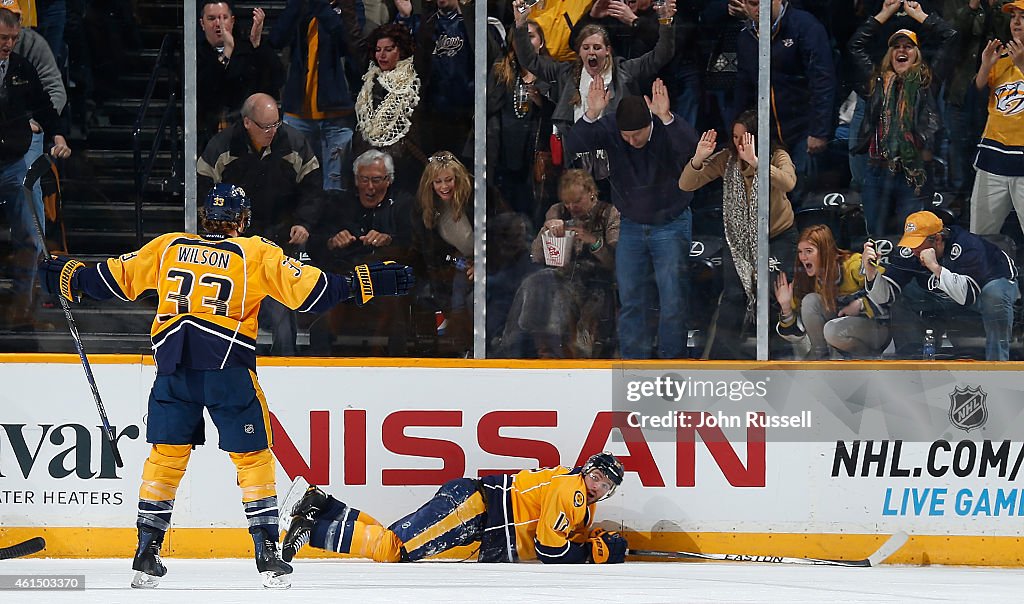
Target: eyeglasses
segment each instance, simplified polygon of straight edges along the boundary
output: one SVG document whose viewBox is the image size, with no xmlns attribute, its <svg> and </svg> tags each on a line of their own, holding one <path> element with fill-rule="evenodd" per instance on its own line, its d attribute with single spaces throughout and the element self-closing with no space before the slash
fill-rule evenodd
<svg viewBox="0 0 1024 604">
<path fill-rule="evenodd" d="M 271 124 L 265 126 L 261 124 L 255 120 L 251 118 L 247 118 L 259 129 L 265 133 L 269 133 L 276 130 L 284 123 L 280 120 Z"/>
<path fill-rule="evenodd" d="M 370 177 L 359 175 L 356 179 L 358 184 L 365 184 L 369 183 L 375 185 L 379 185 L 391 178 L 387 176 L 378 176 Z"/>
</svg>

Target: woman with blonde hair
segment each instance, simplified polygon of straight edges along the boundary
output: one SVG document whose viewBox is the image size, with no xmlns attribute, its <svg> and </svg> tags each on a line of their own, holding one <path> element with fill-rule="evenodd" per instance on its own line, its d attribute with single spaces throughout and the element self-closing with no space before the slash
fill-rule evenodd
<svg viewBox="0 0 1024 604">
<path fill-rule="evenodd" d="M 421 296 L 432 297 L 448 320 L 455 354 L 463 355 L 472 348 L 472 295 L 474 238 L 473 225 L 473 183 L 469 170 L 449 151 L 439 151 L 428 158 L 417 189 L 413 219 L 413 248 L 421 257 L 416 270 Z"/>
<path fill-rule="evenodd" d="M 521 358 L 535 354 L 540 358 L 608 358 L 613 351 L 615 255 L 620 226 L 619 212 L 609 203 L 599 200 L 597 185 L 587 171 L 572 169 L 565 172 L 559 182 L 558 191 L 559 201 L 548 210 L 544 224 L 532 245 L 531 256 L 534 263 L 546 263 L 544 238 L 572 235 L 572 246 L 562 266 L 547 266 L 525 278 L 514 297 L 501 341 L 499 356 Z"/>
<path fill-rule="evenodd" d="M 948 56 L 956 37 L 956 31 L 937 14 L 927 15 L 916 0 L 885 0 L 880 12 L 866 21 L 850 39 L 849 48 L 855 68 L 859 71 L 858 93 L 867 100 L 863 119 L 851 153 L 869 155 L 861 189 L 865 222 L 868 233 L 877 236 L 885 234 L 892 219 L 901 226 L 908 215 L 923 208 L 932 195 L 934 185 L 926 172 L 937 146 L 937 134 L 941 127 L 935 96 L 943 81 L 923 60 L 917 32 L 902 28 L 889 36 L 887 52 L 876 67 L 868 51 L 881 27 L 902 7 L 910 17 L 922 25 L 923 32 L 939 39 L 940 54 L 931 63 L 946 70 L 953 59 Z"/>
<path fill-rule="evenodd" d="M 598 78 L 603 79 L 610 100 L 604 112 L 614 113 L 621 99 L 630 95 L 640 95 L 651 91 L 640 89 L 640 83 L 653 81 L 659 70 L 672 60 L 675 49 L 675 39 L 670 19 L 675 13 L 675 0 L 667 0 L 663 10 L 664 18 L 658 29 L 658 40 L 653 50 L 634 59 L 627 59 L 614 55 L 607 30 L 597 25 L 588 25 L 582 28 L 573 43 L 577 58 L 571 62 L 560 62 L 537 53 L 529 42 L 527 23 L 530 13 L 521 0 L 514 0 L 515 38 L 517 56 L 521 65 L 541 79 L 553 83 L 556 88 L 551 94 L 556 103 L 552 120 L 563 140 L 573 124 L 583 116 L 587 109 L 587 97 L 591 82 Z M 565 148 L 567 165 L 572 159 L 575 153 Z"/>
<path fill-rule="evenodd" d="M 781 336 L 791 342 L 797 358 L 813 360 L 840 357 L 843 353 L 856 357 L 878 356 L 889 343 L 888 323 L 878 319 L 880 309 L 870 301 L 865 290 L 865 279 L 861 271 L 861 254 L 839 249 L 831 231 L 826 225 L 814 225 L 804 229 L 800 234 L 797 246 L 797 259 L 792 283 L 788 280 L 784 272 L 780 272 L 774 286 L 775 297 L 781 309 L 777 330 Z"/>
</svg>

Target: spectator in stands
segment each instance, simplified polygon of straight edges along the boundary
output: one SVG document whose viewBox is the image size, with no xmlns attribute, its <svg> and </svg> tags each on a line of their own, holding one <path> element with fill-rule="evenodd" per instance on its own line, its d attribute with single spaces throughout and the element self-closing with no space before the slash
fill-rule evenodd
<svg viewBox="0 0 1024 604">
<path fill-rule="evenodd" d="M 289 47 L 290 64 L 282 98 L 285 122 L 304 133 L 317 153 L 323 170 L 323 186 L 325 190 L 347 188 L 342 181 L 346 165 L 350 160 L 354 122 L 353 101 L 346 75 L 346 63 L 363 63 L 359 56 L 362 36 L 356 0 L 288 0 L 271 33 L 270 42 L 276 48 Z"/>
<path fill-rule="evenodd" d="M 311 257 L 320 267 L 344 274 L 352 271 L 356 265 L 387 260 L 406 262 L 410 254 L 412 201 L 393 188 L 394 160 L 386 153 L 371 148 L 353 160 L 355 192 L 329 191 L 323 217 L 311 234 L 307 247 Z M 369 305 L 360 309 L 360 323 L 371 326 L 372 334 L 388 338 L 386 348 L 375 346 L 369 351 L 376 356 L 403 356 L 405 352 L 410 300 L 400 299 L 376 299 Z M 326 318 L 330 335 L 352 330 L 352 315 L 338 306 L 329 311 Z M 317 350 L 315 329 L 311 327 L 311 345 Z M 327 354 L 330 350 L 322 345 L 318 351 Z"/>
<path fill-rule="evenodd" d="M 607 90 L 607 111 L 614 112 L 620 100 L 630 94 L 638 95 L 643 93 L 636 81 L 649 80 L 671 60 L 674 50 L 674 39 L 671 24 L 660 25 L 658 42 L 654 50 L 635 59 L 627 60 L 614 54 L 607 31 L 595 24 L 582 28 L 576 41 L 578 57 L 570 64 L 539 56 L 529 43 L 526 13 L 518 12 L 523 0 L 515 0 L 516 30 L 515 35 L 517 57 L 523 66 L 542 80 L 553 82 L 552 98 L 557 99 L 552 119 L 563 141 L 566 164 L 586 168 L 598 181 L 607 178 L 607 155 L 597 153 L 601 148 L 590 150 L 574 147 L 568 134 L 573 126 L 588 110 L 588 92 L 591 81 L 601 81 Z M 672 16 L 675 11 L 675 0 L 667 0 L 665 15 Z"/>
<path fill-rule="evenodd" d="M 832 136 L 837 84 L 831 48 L 825 28 L 814 16 L 784 0 L 771 0 L 771 112 L 781 139 L 793 161 L 799 185 L 803 187 L 809 184 L 809 156 L 823 152 Z M 735 107 L 739 112 L 755 107 L 758 89 L 759 0 L 743 0 L 750 22 L 737 39 L 737 74 L 735 94 Z M 794 198 L 799 202 L 800 194 L 796 193 Z"/>
<path fill-rule="evenodd" d="M 551 88 L 550 83 L 538 77 L 521 66 L 515 52 L 515 38 L 510 31 L 508 48 L 503 58 L 492 66 L 487 91 L 488 169 L 494 180 L 490 182 L 498 187 L 511 210 L 522 213 L 536 224 L 543 218 L 545 188 L 555 189 L 555 182 L 546 183 L 553 170 L 550 153 L 551 115 L 554 105 L 546 96 Z M 530 42 L 538 53 L 544 55 L 543 32 L 535 22 L 528 24 Z"/>
<path fill-rule="evenodd" d="M 1006 25 L 1006 15 L 999 9 L 1000 0 L 985 1 L 979 0 L 943 0 L 941 14 L 958 33 L 950 54 L 952 65 L 947 69 L 949 76 L 942 89 L 943 98 L 942 115 L 948 141 L 948 146 L 945 158 L 949 180 L 945 190 L 954 192 L 966 199 L 972 190 L 975 174 L 970 165 L 985 124 L 984 91 L 977 88 L 974 84 L 983 49 L 992 37 L 1005 37 Z"/>
<path fill-rule="evenodd" d="M 838 248 L 831 230 L 826 225 L 813 225 L 800 232 L 797 248 L 797 260 L 791 282 L 784 271 L 779 271 L 774 284 L 774 295 L 781 309 L 776 331 L 792 344 L 796 359 L 816 360 L 836 358 L 846 355 L 861 358 L 880 355 L 889 342 L 888 323 L 878 319 L 880 310 L 866 295 L 861 255 Z"/>
<path fill-rule="evenodd" d="M 708 343 L 713 358 L 739 359 L 747 357 L 740 348 L 742 331 L 746 324 L 754 325 L 757 298 L 756 285 L 758 272 L 757 253 L 757 199 L 759 187 L 757 175 L 758 159 L 756 155 L 757 113 L 752 109 L 741 114 L 733 123 L 729 148 L 715 152 L 717 134 L 715 130 L 707 130 L 698 142 L 695 154 L 685 166 L 679 180 L 679 187 L 685 191 L 693 191 L 718 178 L 723 178 L 722 211 L 726 244 L 722 260 L 723 289 L 714 331 L 714 340 Z M 786 194 L 795 187 L 796 174 L 789 156 L 769 130 L 771 141 L 770 169 L 769 230 L 770 262 L 775 266 L 787 267 L 791 265 L 797 241 L 793 209 Z M 715 352 L 716 348 L 722 351 L 721 355 Z"/>
<path fill-rule="evenodd" d="M 261 44 L 263 26 L 265 15 L 261 8 L 253 9 L 252 24 L 247 36 L 236 36 L 232 3 L 222 0 L 203 0 L 200 24 L 204 35 L 198 40 L 196 63 L 198 138 L 198 148 L 202 149 L 214 134 L 237 118 L 237 110 L 250 95 L 261 91 L 277 98 L 283 79 L 283 69 L 277 54 L 267 45 Z"/>
<path fill-rule="evenodd" d="M 305 136 L 294 128 L 281 122 L 278 106 L 273 97 L 263 93 L 257 93 L 247 98 L 241 109 L 242 120 L 221 131 L 212 138 L 197 162 L 197 182 L 199 190 L 210 190 L 214 184 L 226 182 L 242 186 L 252 203 L 254 219 L 246 232 L 264 237 L 281 246 L 289 256 L 299 258 L 304 251 L 310 232 L 318 222 L 322 211 L 322 178 L 320 165 Z M 279 303 L 271 303 L 268 297 L 260 308 L 260 324 L 268 327 L 275 337 L 270 354 L 285 356 L 296 355 L 296 314 Z"/>
<path fill-rule="evenodd" d="M 615 48 L 618 56 L 627 59 L 637 58 L 654 49 L 659 37 L 658 15 L 652 7 L 652 0 L 595 0 L 588 12 L 574 23 L 571 40 L 578 40 L 583 28 L 589 25 L 601 26 L 608 33 L 609 45 Z"/>
<path fill-rule="evenodd" d="M 501 194 L 492 186 L 488 186 L 487 242 L 486 333 L 488 345 L 487 349 L 488 357 L 500 356 L 498 352 L 507 321 L 516 293 L 524 279 L 542 268 L 531 261 L 530 249 L 534 230 L 524 215 L 505 210 L 502 204 L 495 204 L 493 200 Z"/>
<path fill-rule="evenodd" d="M 539 2 L 528 8 L 523 4 L 512 3 L 516 26 L 521 27 L 519 23 L 520 17 L 535 21 L 545 34 L 545 44 L 549 54 L 556 62 L 571 62 L 578 59 L 578 39 L 574 40 L 573 26 L 590 10 L 592 0 L 547 0 L 543 2 Z"/>
<path fill-rule="evenodd" d="M 448 330 L 454 348 L 451 352 L 461 357 L 472 349 L 472 312 L 474 267 L 473 188 L 472 176 L 461 162 L 449 151 L 440 151 L 429 158 L 419 182 L 413 215 L 413 248 L 420 256 L 414 263 L 417 267 L 419 298 L 432 298 L 448 320 Z"/>
<path fill-rule="evenodd" d="M 1024 128 L 1024 91 L 1021 84 L 1024 79 L 1024 0 L 1016 0 L 1003 5 L 1003 11 L 1011 15 L 1010 30 L 1012 38 L 1005 43 L 997 39 L 991 40 L 985 47 L 975 83 L 979 90 L 989 89 L 988 119 L 975 162 L 977 170 L 971 201 L 971 232 L 979 234 L 999 233 L 1011 208 L 1015 210 L 1018 220 L 1024 230 Z"/>
<path fill-rule="evenodd" d="M 602 78 L 594 78 L 590 84 L 586 113 L 568 135 L 575 147 L 584 150 L 607 149 L 610 167 L 611 201 L 621 214 L 621 227 L 615 262 L 621 308 L 618 320 L 619 343 L 622 359 L 681 358 L 686 348 L 689 304 L 689 255 L 692 236 L 691 193 L 679 189 L 678 182 L 684 163 L 694 154 L 698 137 L 692 126 L 671 112 L 666 86 L 659 80 L 654 81 L 651 98 L 627 96 L 621 99 L 616 110 L 600 118 L 610 100 Z"/>
<path fill-rule="evenodd" d="M 717 129 L 725 129 L 729 127 L 730 120 L 740 112 L 734 110 L 734 103 L 738 69 L 737 60 L 737 42 L 748 20 L 744 0 L 707 0 L 698 18 L 701 26 L 697 33 L 698 43 L 710 49 L 707 65 L 702 78 L 703 87 L 709 98 L 714 100 L 714 109 L 708 111 L 708 117 L 713 121 L 709 124 Z"/>
<path fill-rule="evenodd" d="M 43 87 L 36 70 L 28 60 L 13 50 L 21 32 L 20 15 L 7 8 L 0 8 L 0 87 L 4 91 L 0 96 L 0 116 L 20 116 L 20 119 L 7 119 L 0 124 L 0 202 L 3 206 L 11 230 L 13 293 L 6 315 L 7 327 L 13 329 L 31 329 L 35 327 L 32 296 L 38 257 L 42 250 L 42 242 L 35 228 L 36 220 L 43 221 L 42 217 L 33 215 L 34 207 L 24 198 L 22 186 L 27 171 L 25 157 L 30 148 L 33 135 L 31 122 L 35 121 L 52 140 L 50 154 L 55 158 L 68 158 L 71 154 L 57 112 Z"/>
<path fill-rule="evenodd" d="M 545 237 L 571 236 L 571 249 L 566 250 L 563 266 L 549 266 L 526 277 L 515 296 L 506 322 L 499 355 L 520 358 L 529 355 L 529 341 L 538 358 L 606 358 L 613 352 L 614 312 L 615 247 L 619 238 L 620 215 L 611 204 L 599 200 L 597 187 L 591 176 L 584 171 L 573 169 L 565 172 L 559 182 L 559 201 L 548 210 L 545 223 L 533 241 L 531 256 L 535 263 L 552 264 L 545 252 Z"/>
<path fill-rule="evenodd" d="M 403 182 L 419 173 L 426 158 L 419 146 L 416 110 L 420 102 L 420 79 L 415 70 L 413 57 L 414 42 L 406 27 L 396 24 L 387 24 L 377 28 L 367 38 L 366 45 L 371 59 L 355 104 L 358 140 L 354 143 L 357 154 L 371 147 L 388 152 L 394 159 L 399 180 L 396 184 L 403 188 L 413 188 L 415 184 Z"/>
<path fill-rule="evenodd" d="M 933 320 L 941 322 L 930 326 L 938 335 L 944 331 L 942 327 L 964 311 L 980 314 L 986 336 L 985 359 L 991 361 L 1009 361 L 1009 348 L 1013 318 L 1013 305 L 1020 294 L 1017 284 L 1017 268 L 1008 255 L 992 243 L 957 226 L 945 227 L 939 217 L 926 210 L 909 215 L 906 221 L 903 236 L 899 242 L 900 253 L 892 255 L 884 275 L 876 269 L 877 253 L 869 241 L 865 246 L 863 256 L 863 269 L 867 282 L 868 295 L 874 305 L 890 308 L 893 337 L 897 353 L 905 357 L 919 352 L 926 325 L 920 311 L 935 312 Z"/>
<path fill-rule="evenodd" d="M 437 0 L 435 10 L 419 15 L 412 14 L 412 0 L 397 0 L 395 4 L 397 11 L 396 22 L 410 28 L 415 40 L 415 70 L 421 79 L 420 130 L 421 148 L 427 155 L 446 148 L 467 159 L 472 159 L 472 150 L 466 151 L 466 143 L 473 126 L 474 80 L 473 48 L 475 35 L 473 9 L 463 12 L 459 0 Z"/>
<path fill-rule="evenodd" d="M 35 68 L 44 89 L 58 115 L 62 114 L 67 103 L 67 96 L 60 70 L 48 43 L 44 37 L 31 28 L 22 27 L 13 52 L 25 58 Z M 44 143 L 43 128 L 34 120 L 30 120 L 32 139 L 29 149 L 24 158 L 26 168 L 31 167 L 34 161 L 42 155 Z M 32 188 L 33 198 L 32 210 L 39 219 L 39 227 L 45 232 L 46 224 L 41 184 L 37 181 Z M 20 4 L 15 0 L 0 0 L 0 7 L 6 8 L 16 15 L 21 15 Z"/>
<path fill-rule="evenodd" d="M 923 26 L 924 33 L 937 37 L 944 55 L 950 49 L 956 33 L 938 14 L 926 15 L 917 1 L 885 0 L 880 12 L 866 21 L 851 38 L 849 48 L 861 77 L 858 83 L 858 93 L 868 101 L 857 139 L 859 143 L 851 152 L 868 154 L 869 160 L 862 185 L 863 212 L 868 233 L 878 236 L 889 232 L 888 224 L 893 215 L 902 223 L 908 215 L 922 208 L 932 198 L 932 187 L 926 165 L 932 160 L 941 123 L 934 98 L 942 81 L 923 60 L 916 32 L 902 28 L 889 37 L 887 51 L 877 66 L 873 62 L 867 50 L 880 29 L 903 5 L 907 14 Z M 951 60 L 937 57 L 936 62 Z"/>
</svg>

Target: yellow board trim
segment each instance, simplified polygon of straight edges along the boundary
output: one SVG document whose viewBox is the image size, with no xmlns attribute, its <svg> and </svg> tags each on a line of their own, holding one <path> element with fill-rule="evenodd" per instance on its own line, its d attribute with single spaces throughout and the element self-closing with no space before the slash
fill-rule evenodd
<svg viewBox="0 0 1024 604">
<path fill-rule="evenodd" d="M 836 370 L 917 370 L 947 371 L 956 370 L 983 371 L 1020 371 L 1020 362 L 955 361 L 951 362 L 887 361 L 772 361 L 768 362 L 679 360 L 675 361 L 570 360 L 456 359 L 432 358 L 388 358 L 374 357 L 344 358 L 322 357 L 258 357 L 257 367 L 371 367 L 525 369 L 589 369 L 593 370 L 612 369 L 762 370 L 807 371 Z M 0 363 L 45 363 L 78 364 L 81 360 L 74 354 L 42 353 L 0 353 Z M 91 364 L 131 364 L 154 365 L 151 355 L 108 354 L 89 354 Z"/>
<path fill-rule="evenodd" d="M 663 533 L 627 533 L 631 548 L 677 551 L 849 559 L 864 559 L 886 540 L 889 535 L 845 534 L 715 533 Z M 1024 538 L 1000 536 L 914 535 L 903 548 L 887 561 L 891 564 L 927 565 L 933 564 L 952 565 L 1024 567 Z M 7 546 L 41 535 L 47 542 L 46 550 L 31 557 L 71 558 L 132 558 L 137 540 L 135 528 L 19 527 L 0 527 L 0 546 Z M 216 529 L 172 528 L 165 539 L 162 555 L 169 558 L 248 558 L 253 556 L 252 540 L 245 528 Z M 341 556 L 306 546 L 299 554 L 299 558 L 331 558 Z M 439 557 L 462 560 L 474 554 L 475 547 L 459 547 Z"/>
</svg>

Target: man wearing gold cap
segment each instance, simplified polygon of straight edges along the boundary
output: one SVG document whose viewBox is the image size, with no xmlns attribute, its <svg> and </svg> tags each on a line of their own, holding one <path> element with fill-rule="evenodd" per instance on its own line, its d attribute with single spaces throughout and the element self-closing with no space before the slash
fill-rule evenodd
<svg viewBox="0 0 1024 604">
<path fill-rule="evenodd" d="M 980 314 L 986 333 L 986 361 L 1009 361 L 1009 343 L 1013 318 L 1013 304 L 1020 295 L 1016 281 L 1017 270 L 1011 258 L 992 243 L 957 226 L 944 226 L 940 218 L 928 211 L 920 211 L 907 217 L 897 252 L 891 255 L 884 274 L 877 270 L 878 254 L 871 242 L 866 243 L 862 257 L 868 295 L 872 302 L 891 311 L 892 333 L 898 354 L 906 354 L 909 346 L 920 342 L 926 326 L 919 313 L 925 310 L 936 314 L 945 325 L 952 316 L 967 310 Z M 942 333 L 935 324 L 936 333 Z"/>
</svg>

